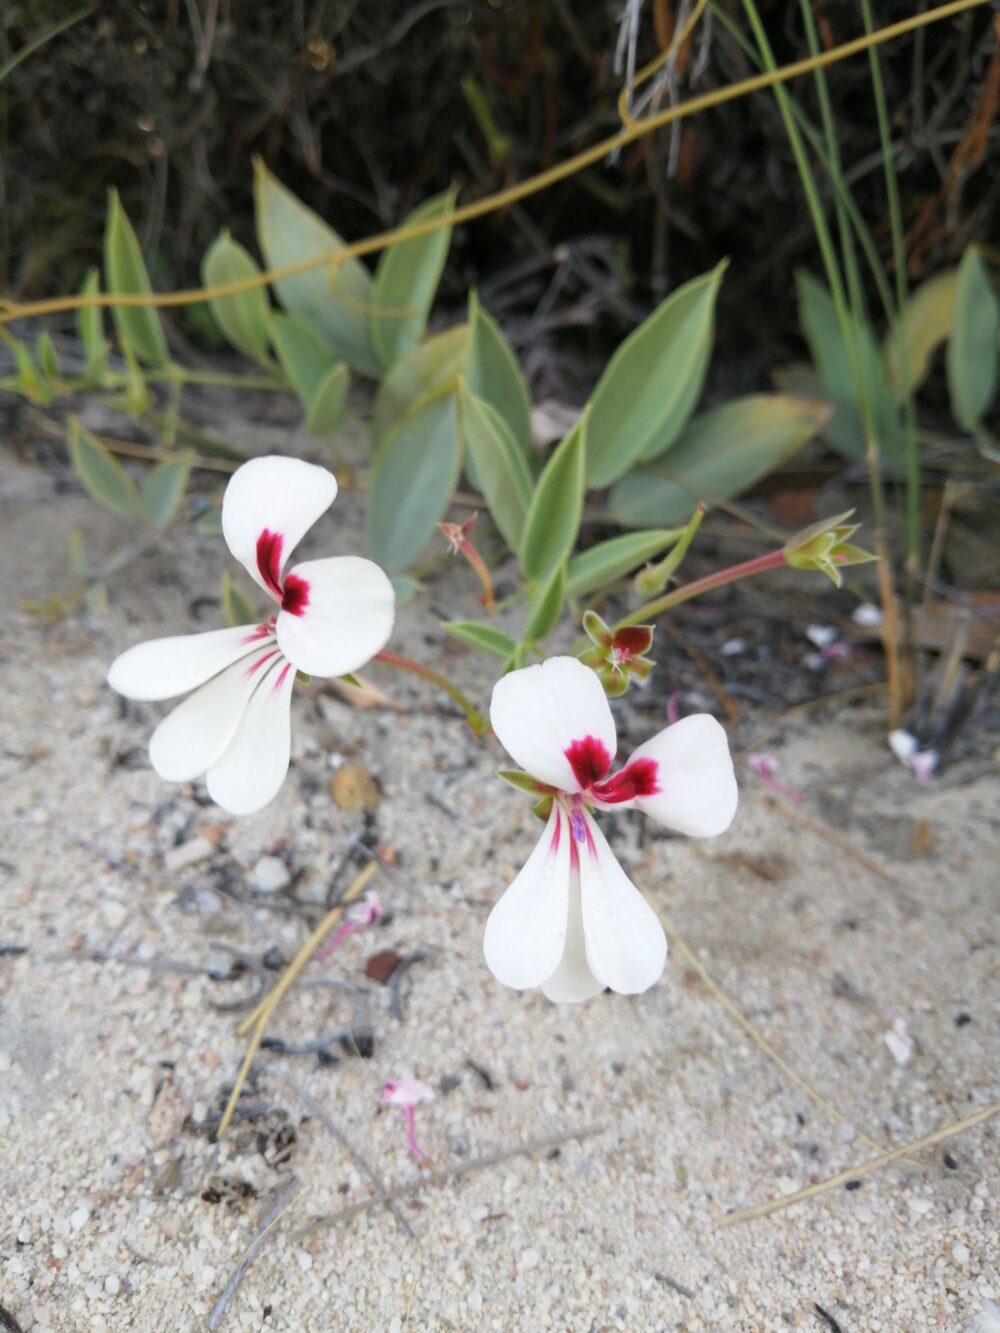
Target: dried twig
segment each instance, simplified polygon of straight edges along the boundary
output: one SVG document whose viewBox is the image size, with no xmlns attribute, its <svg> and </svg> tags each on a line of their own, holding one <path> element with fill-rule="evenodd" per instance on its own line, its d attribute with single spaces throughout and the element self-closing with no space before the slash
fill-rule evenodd
<svg viewBox="0 0 1000 1333">
<path fill-rule="evenodd" d="M 299 1190 L 300 1181 L 293 1176 L 269 1208 L 263 1218 L 256 1234 L 244 1253 L 211 1311 L 206 1326 L 210 1333 L 218 1327 L 246 1271 L 271 1228 L 290 1204 Z"/>
</svg>

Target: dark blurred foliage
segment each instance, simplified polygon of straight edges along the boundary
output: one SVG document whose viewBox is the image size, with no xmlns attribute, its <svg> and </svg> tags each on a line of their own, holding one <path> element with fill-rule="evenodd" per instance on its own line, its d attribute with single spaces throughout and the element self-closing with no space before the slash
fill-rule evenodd
<svg viewBox="0 0 1000 1333">
<path fill-rule="evenodd" d="M 616 130 L 620 78 L 612 70 L 622 0 L 395 0 L 109 0 L 19 64 L 0 88 L 4 191 L 0 229 L 0 285 L 22 297 L 75 290 L 87 265 L 98 262 L 107 189 L 116 186 L 141 236 L 157 286 L 196 284 L 200 257 L 223 225 L 254 250 L 251 157 L 258 153 L 277 176 L 351 240 L 394 224 L 415 204 L 456 180 L 466 201 L 539 171 Z M 718 321 L 724 347 L 764 360 L 795 332 L 793 268 L 820 268 L 810 223 L 772 95 L 765 92 L 702 114 L 682 127 L 674 144 L 669 130 L 625 148 L 620 158 L 462 230 L 453 246 L 442 297 L 457 302 L 477 282 L 495 310 L 541 337 L 561 328 L 604 352 L 665 290 L 731 255 Z M 952 260 L 969 240 L 995 235 L 1000 178 L 975 159 L 991 133 L 999 73 L 989 8 L 946 21 L 882 49 L 914 277 Z M 844 165 L 881 248 L 889 252 L 885 194 L 867 56 L 859 56 L 828 71 Z M 696 85 L 681 77 L 679 96 L 723 85 L 755 71 L 717 20 L 704 53 L 694 43 L 687 71 L 704 64 Z M 77 6 L 52 0 L 6 0 L 0 65 Z M 807 55 L 797 4 L 760 4 L 779 61 Z M 863 31 L 854 0 L 813 0 L 823 40 L 840 43 Z M 650 60 L 671 29 L 671 0 L 646 0 L 637 60 Z M 878 26 L 907 16 L 912 4 L 882 0 L 874 6 Z M 793 91 L 815 115 L 814 86 L 799 79 Z M 729 14 L 740 23 L 739 0 L 728 0 Z"/>
</svg>

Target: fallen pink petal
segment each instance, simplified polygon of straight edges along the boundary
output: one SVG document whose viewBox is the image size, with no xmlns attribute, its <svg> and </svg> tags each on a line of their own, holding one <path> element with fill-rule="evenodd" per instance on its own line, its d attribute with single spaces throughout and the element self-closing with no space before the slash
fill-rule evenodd
<svg viewBox="0 0 1000 1333">
<path fill-rule="evenodd" d="M 426 1162 L 426 1155 L 418 1145 L 415 1136 L 415 1109 L 417 1105 L 434 1101 L 434 1093 L 429 1086 L 414 1078 L 404 1077 L 399 1079 L 389 1080 L 384 1084 L 380 1098 L 380 1105 L 397 1107 L 403 1111 L 406 1124 L 406 1143 L 411 1154 L 421 1163 Z"/>
<path fill-rule="evenodd" d="M 777 780 L 776 776 L 779 766 L 778 760 L 769 754 L 761 753 L 752 753 L 747 758 L 748 765 L 767 788 L 777 794 L 788 798 L 797 804 L 802 802 L 802 794 L 798 789 L 790 785 L 784 784 Z"/>
<path fill-rule="evenodd" d="M 320 962 L 329 957 L 339 946 L 348 937 L 375 923 L 383 913 L 383 908 L 376 892 L 370 890 L 358 901 L 351 904 L 345 911 L 342 923 L 333 934 L 330 939 L 314 956 L 314 962 Z"/>
</svg>

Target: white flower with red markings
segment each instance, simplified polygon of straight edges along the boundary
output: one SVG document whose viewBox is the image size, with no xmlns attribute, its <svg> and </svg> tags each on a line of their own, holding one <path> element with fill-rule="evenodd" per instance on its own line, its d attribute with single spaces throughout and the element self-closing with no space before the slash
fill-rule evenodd
<svg viewBox="0 0 1000 1333">
<path fill-rule="evenodd" d="M 539 794 L 551 804 L 544 833 L 517 877 L 496 904 L 487 923 L 484 944 L 487 965 L 500 982 L 517 989 L 540 988 L 553 1001 L 583 1001 L 607 988 L 626 995 L 642 992 L 659 980 L 666 959 L 667 941 L 657 916 L 619 864 L 593 817 L 596 810 L 639 809 L 678 833 L 702 837 L 720 835 L 731 823 L 737 807 L 737 789 L 725 731 L 707 713 L 687 716 L 643 743 L 616 774 L 609 773 L 618 744 L 613 717 L 599 678 L 576 658 L 558 657 L 508 674 L 494 686 L 489 717 L 497 737 L 525 773 L 512 776 L 516 784 Z"/>
<path fill-rule="evenodd" d="M 336 498 L 337 482 L 328 470 L 296 459 L 273 456 L 251 460 L 236 471 L 226 489 L 222 509 L 222 529 L 228 548 L 278 606 L 275 614 L 259 624 L 154 640 L 130 648 L 110 666 L 108 684 L 130 700 L 151 701 L 190 695 L 156 727 L 149 746 L 153 768 L 168 781 L 190 781 L 204 775 L 211 798 L 232 814 L 249 814 L 258 811 L 276 796 L 287 772 L 290 753 L 290 699 L 296 671 L 332 678 L 357 670 L 381 649 L 391 633 L 395 607 L 393 588 L 386 574 L 374 562 L 354 556 L 305 561 L 285 572 L 288 555 Z"/>
</svg>

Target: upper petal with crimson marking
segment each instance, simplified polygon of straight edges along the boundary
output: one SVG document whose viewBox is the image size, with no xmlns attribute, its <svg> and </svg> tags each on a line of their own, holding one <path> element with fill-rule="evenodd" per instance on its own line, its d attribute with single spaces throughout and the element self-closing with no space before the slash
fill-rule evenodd
<svg viewBox="0 0 1000 1333">
<path fill-rule="evenodd" d="M 327 677 L 337 676 L 360 668 L 384 646 L 392 630 L 395 612 L 395 594 L 390 580 L 378 565 L 359 557 L 334 557 L 296 565 L 286 578 L 286 588 L 296 588 L 296 602 L 279 612 L 276 624 L 277 641 L 283 653 L 299 669 L 308 674 Z"/>
<path fill-rule="evenodd" d="M 651 761 L 656 765 L 655 792 L 637 794 L 632 804 L 666 826 L 686 835 L 700 837 L 717 836 L 728 828 L 736 813 L 738 793 L 726 732 L 714 718 L 707 714 L 697 714 L 684 718 L 663 730 L 636 749 L 624 771 L 641 761 Z"/>
<path fill-rule="evenodd" d="M 252 460 L 240 467 L 230 479 L 223 501 L 221 518 L 224 537 L 230 550 L 263 589 L 280 601 L 283 568 L 291 552 L 308 530 L 329 507 L 337 495 L 337 480 L 327 469 L 289 457 L 267 456 Z"/>
</svg>

